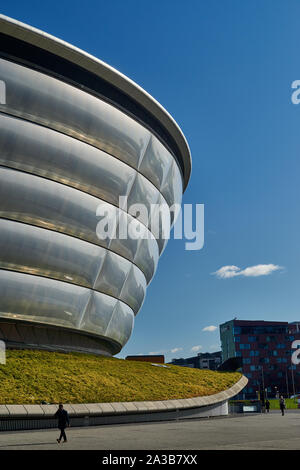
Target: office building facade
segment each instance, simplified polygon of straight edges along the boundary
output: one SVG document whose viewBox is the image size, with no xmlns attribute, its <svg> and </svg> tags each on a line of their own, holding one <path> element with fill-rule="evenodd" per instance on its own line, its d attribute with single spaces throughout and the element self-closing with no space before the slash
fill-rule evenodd
<svg viewBox="0 0 300 470">
<path fill-rule="evenodd" d="M 296 393 L 300 392 L 300 370 L 296 365 L 292 364 L 292 354 L 296 351 L 292 347 L 293 341 L 300 339 L 299 323 L 278 322 L 266 321 L 247 321 L 235 319 L 220 325 L 220 335 L 222 350 L 222 362 L 233 357 L 240 357 L 242 360 L 242 371 L 249 381 L 247 386 L 240 395 L 239 398 L 256 398 L 260 395 L 265 394 L 272 398 L 282 393 L 285 397 L 290 396 Z"/>
</svg>

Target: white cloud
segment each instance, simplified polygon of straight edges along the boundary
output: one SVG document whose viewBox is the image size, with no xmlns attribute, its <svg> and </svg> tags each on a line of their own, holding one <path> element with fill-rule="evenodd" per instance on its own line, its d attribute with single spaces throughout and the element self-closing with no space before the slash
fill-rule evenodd
<svg viewBox="0 0 300 470">
<path fill-rule="evenodd" d="M 209 349 L 212 350 L 217 351 L 221 350 L 221 345 L 219 344 L 214 344 L 210 345 Z"/>
<path fill-rule="evenodd" d="M 251 276 L 255 277 L 257 276 L 268 275 L 277 270 L 282 269 L 282 267 L 277 265 L 272 264 L 264 265 L 260 264 L 262 265 L 258 265 L 250 267 L 245 268 L 241 273 L 245 276 Z"/>
<path fill-rule="evenodd" d="M 204 327 L 202 330 L 203 332 L 208 331 L 208 332 L 212 332 L 216 330 L 217 330 L 217 326 L 211 325 L 210 326 Z"/>
<path fill-rule="evenodd" d="M 212 274 L 215 274 L 217 277 L 222 278 L 227 278 L 232 277 L 238 275 L 237 272 L 241 269 L 236 266 L 232 265 L 234 266 L 226 266 L 222 267 Z"/>
<path fill-rule="evenodd" d="M 200 345 L 196 345 L 198 346 L 193 346 L 191 349 L 192 352 L 197 352 L 202 349 L 202 346 Z"/>
<path fill-rule="evenodd" d="M 175 353 L 183 350 L 183 348 L 181 347 L 179 348 L 175 348 L 171 349 L 170 353 L 171 351 L 171 353 Z"/>
<path fill-rule="evenodd" d="M 261 264 L 253 266 L 247 267 L 242 270 L 238 267 L 233 265 L 229 266 L 224 266 L 219 269 L 215 272 L 211 273 L 222 279 L 235 277 L 237 276 L 252 277 L 256 277 L 270 274 L 275 271 L 283 268 L 279 265 L 269 264 Z"/>
</svg>

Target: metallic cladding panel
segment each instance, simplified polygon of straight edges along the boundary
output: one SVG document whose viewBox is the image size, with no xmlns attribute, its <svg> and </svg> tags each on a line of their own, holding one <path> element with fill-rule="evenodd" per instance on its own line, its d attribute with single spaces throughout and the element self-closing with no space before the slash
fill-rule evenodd
<svg viewBox="0 0 300 470">
<path fill-rule="evenodd" d="M 156 187 L 160 189 L 164 183 L 168 173 L 170 167 L 173 160 L 172 156 L 156 137 L 152 135 L 149 143 L 145 153 L 142 159 L 138 168 L 138 171 L 148 178 Z"/>
<path fill-rule="evenodd" d="M 0 58 L 0 70 L 1 78 L 6 84 L 7 96 L 5 105 L 0 105 L 0 111 L 44 126 L 76 138 L 110 154 L 138 170 L 141 161 L 142 173 L 149 174 L 149 162 L 147 167 L 147 161 L 152 158 L 152 165 L 155 152 L 158 157 L 151 172 L 156 173 L 163 160 L 166 172 L 168 159 L 177 165 L 171 154 L 167 157 L 162 156 L 161 145 L 157 139 L 150 142 L 151 134 L 144 127 L 122 112 L 104 101 L 61 81 L 31 69 Z M 151 177 L 153 181 L 159 181 L 160 178 Z M 144 155 L 147 151 L 144 167 L 143 163 Z"/>
<path fill-rule="evenodd" d="M 104 292 L 116 298 L 119 298 L 120 293 L 128 275 L 130 271 L 132 264 L 126 259 L 112 253 L 108 252 L 104 262 L 100 271 L 94 284 L 94 289 Z"/>
<path fill-rule="evenodd" d="M 47 128 L 39 126 L 30 122 L 14 118 L 4 114 L 0 114 L 0 164 L 8 167 L 17 169 L 53 180 L 73 187 L 111 203 L 115 205 L 119 205 L 119 195 L 127 195 L 136 176 L 136 171 L 119 160 L 90 145 L 84 143 L 78 140 Z"/>
<path fill-rule="evenodd" d="M 133 313 L 130 308 L 114 298 L 92 290 L 50 279 L 13 272 L 0 270 L 0 293 L 1 297 L 0 310 L 0 318 L 5 318 L 36 323 L 41 323 L 75 329 L 81 332 L 85 332 L 109 338 L 113 336 L 106 335 L 106 331 L 113 314 L 115 305 L 120 302 L 125 313 L 131 311 L 131 315 L 127 315 L 123 322 L 127 323 L 127 331 L 131 331 L 133 322 Z M 117 336 L 117 324 L 110 328 L 111 335 Z M 124 344 L 129 339 L 123 333 Z"/>
<path fill-rule="evenodd" d="M 0 77 L 6 84 L 6 104 L 0 105 L 0 318 L 65 328 L 100 337 L 123 346 L 130 337 L 135 317 L 143 303 L 147 286 L 155 273 L 159 257 L 166 245 L 162 232 L 160 207 L 182 202 L 182 177 L 174 158 L 158 139 L 139 123 L 118 109 L 90 94 L 52 77 L 0 58 Z M 98 238 L 98 226 L 104 211 L 111 219 L 118 214 L 117 229 L 130 226 L 137 238 L 116 238 L 108 235 L 106 239 Z M 147 209 L 150 219 L 132 209 L 133 204 L 143 204 Z M 119 208 L 119 196 L 128 196 L 127 203 Z M 151 215 L 152 204 L 160 205 Z"/>
<path fill-rule="evenodd" d="M 131 290 L 135 289 L 137 276 L 141 279 L 142 284 L 146 286 L 146 281 L 144 276 L 138 268 L 131 270 L 132 263 L 116 254 L 98 246 L 61 234 L 17 222 L 0 219 L 0 245 L 6 248 L 0 252 L 0 269 L 11 270 L 55 279 L 90 288 L 112 296 L 118 299 L 125 283 Z M 129 305 L 137 312 L 142 304 L 144 296 L 139 295 L 134 300 L 125 298 L 123 300 L 128 300 Z"/>
<path fill-rule="evenodd" d="M 125 304 L 121 302 L 117 302 L 111 319 L 106 331 L 106 335 L 121 344 L 126 343 L 131 334 L 134 324 L 134 316 L 132 310 Z"/>
<path fill-rule="evenodd" d="M 170 168 L 166 179 L 163 185 L 162 184 L 161 192 L 169 205 L 176 204 L 181 204 L 183 188 L 182 185 L 182 181 L 180 172 L 174 160 Z"/>
<path fill-rule="evenodd" d="M 149 239 L 133 240 L 120 239 L 116 240 L 102 240 L 97 237 L 96 230 L 99 219 L 96 215 L 97 207 L 101 204 L 105 206 L 106 210 L 116 212 L 116 208 L 105 202 L 61 184 L 57 184 L 51 181 L 7 168 L 0 167 L 0 217 L 18 221 L 63 233 L 96 244 L 107 247 L 132 261 L 137 254 L 136 264 L 142 269 L 144 261 L 147 266 L 148 278 L 149 282 L 156 268 L 157 262 L 157 251 L 150 233 Z M 134 243 L 134 250 L 130 251 L 126 248 L 130 242 Z M 140 257 L 138 254 L 141 249 L 145 254 L 145 258 L 139 261 Z M 124 212 L 123 217 L 133 219 Z M 144 244 L 149 245 L 148 251 L 144 249 Z M 142 227 L 141 232 L 148 229 Z"/>
<path fill-rule="evenodd" d="M 105 257 L 107 250 L 98 246 L 58 233 L 29 225 L 8 220 L 0 219 L 0 245 L 6 248 L 0 252 L 0 269 L 6 269 L 61 280 L 86 287 L 92 288 Z"/>
<path fill-rule="evenodd" d="M 1 298 L 0 307 L 1 317 L 55 325 L 65 327 L 76 328 L 79 320 L 86 307 L 90 297 L 90 290 L 88 289 L 54 280 L 26 274 L 0 270 L 0 292 Z"/>
<path fill-rule="evenodd" d="M 47 75 L 11 62 L 0 59 L 0 65 L 1 79 L 6 83 L 7 95 L 7 103 L 4 107 L 4 111 L 18 117 L 38 123 L 76 138 L 101 149 L 119 158 L 136 169 L 141 156 L 145 151 L 151 134 L 143 127 L 131 118 L 109 104 L 81 90 Z"/>
<path fill-rule="evenodd" d="M 120 299 L 124 302 L 131 306 L 131 307 L 136 313 L 140 308 L 144 299 L 146 291 L 146 282 L 145 278 L 140 270 L 136 266 L 132 265 L 130 272 L 123 286 L 122 290 L 120 294 Z"/>
<path fill-rule="evenodd" d="M 106 331 L 111 318 L 113 313 L 114 308 L 117 303 L 117 299 L 108 295 L 100 294 L 94 291 L 90 291 L 90 301 L 85 311 L 83 311 L 78 326 L 79 329 L 95 334 L 105 336 Z"/>
<path fill-rule="evenodd" d="M 160 136 L 172 150 L 179 160 L 184 176 L 184 188 L 186 188 L 190 176 L 191 166 L 190 152 L 184 135 L 174 120 L 161 105 L 139 86 L 131 80 L 107 64 L 68 43 L 37 29 L 6 16 L 0 14 L 0 29 L 4 54 L 8 57 L 24 60 L 28 64 L 32 64 L 32 68 L 44 69 L 44 73 L 55 74 L 63 80 L 74 84 L 78 87 L 94 94 L 94 89 L 98 96 L 104 96 L 118 107 L 133 115 Z"/>
</svg>

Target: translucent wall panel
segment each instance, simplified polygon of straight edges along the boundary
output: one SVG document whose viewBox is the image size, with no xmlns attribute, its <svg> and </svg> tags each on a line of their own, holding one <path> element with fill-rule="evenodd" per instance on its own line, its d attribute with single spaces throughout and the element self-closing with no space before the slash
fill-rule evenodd
<svg viewBox="0 0 300 470">
<path fill-rule="evenodd" d="M 78 329 L 85 331 L 95 334 L 102 335 L 104 336 L 115 306 L 117 302 L 115 298 L 98 292 L 92 291 L 90 301 L 86 309 L 83 313 L 80 323 L 78 325 Z"/>
<path fill-rule="evenodd" d="M 151 181 L 156 187 L 160 189 L 165 181 L 172 162 L 173 162 L 173 157 L 155 136 L 152 135 L 149 144 L 145 153 L 140 163 L 138 170 L 141 173 Z"/>
<path fill-rule="evenodd" d="M 24 320 L 49 324 L 73 328 L 76 328 L 78 321 L 88 302 L 91 290 L 51 279 L 2 270 L 0 270 L 0 316 L 4 318 Z"/>
<path fill-rule="evenodd" d="M 64 233 L 109 248 L 133 261 L 140 241 L 121 239 L 111 241 L 109 238 L 105 240 L 97 238 L 97 225 L 101 218 L 97 216 L 97 208 L 104 205 L 108 212 L 112 209 L 116 211 L 114 207 L 89 195 L 60 184 L 28 174 L 0 167 L 0 217 L 6 218 Z M 150 247 L 149 249 L 149 257 L 142 260 L 138 256 L 136 262 L 142 269 L 146 264 L 149 281 L 153 274 L 152 270 L 153 260 Z M 123 213 L 123 217 L 133 219 L 133 218 Z M 147 256 L 147 249 L 144 254 Z"/>
<path fill-rule="evenodd" d="M 176 173 L 182 182 L 181 175 L 175 160 L 155 136 L 151 136 L 150 132 L 123 112 L 103 101 L 66 83 L 26 67 L 5 60 L 0 58 L 0 70 L 1 78 L 6 84 L 6 104 L 0 106 L 0 111 L 40 124 L 48 128 L 56 130 L 96 147 L 116 157 L 136 169 L 140 168 L 141 172 L 160 190 L 170 204 L 174 202 L 167 197 L 169 190 L 164 187 L 167 174 L 170 157 L 176 166 Z M 176 187 L 173 192 L 176 196 Z M 168 182 L 172 185 L 173 181 Z"/>
<path fill-rule="evenodd" d="M 156 204 L 160 196 L 158 189 L 144 177 L 142 175 L 138 174 L 131 190 L 128 197 L 128 213 L 135 217 L 146 226 L 148 227 L 149 223 L 149 219 L 151 211 L 151 205 Z M 143 208 L 133 207 L 137 204 L 143 204 L 145 211 Z"/>
<path fill-rule="evenodd" d="M 0 59 L 0 76 L 6 86 L 6 103 L 0 106 L 0 317 L 17 319 L 63 327 L 110 339 L 112 343 L 125 344 L 131 334 L 134 319 L 144 300 L 146 288 L 156 269 L 159 257 L 165 247 L 168 238 L 163 230 L 161 206 L 180 204 L 182 193 L 182 177 L 174 158 L 164 145 L 145 127 L 124 112 L 99 98 L 61 80 L 4 59 Z M 119 197 L 128 196 L 127 205 L 119 206 Z M 105 231 L 106 224 L 111 230 Z"/>
<path fill-rule="evenodd" d="M 98 274 L 106 253 L 105 249 L 95 245 L 64 235 L 43 229 L 12 221 L 0 219 L 0 268 L 13 270 L 62 280 L 88 287 L 92 287 Z"/>
<path fill-rule="evenodd" d="M 130 273 L 125 283 L 120 295 L 120 299 L 126 303 L 132 308 L 135 313 L 137 313 L 141 306 L 143 302 L 145 296 L 146 288 L 146 281 L 144 276 L 140 270 L 136 266 L 132 265 Z"/>
<path fill-rule="evenodd" d="M 177 204 L 181 204 L 182 194 L 183 191 L 181 175 L 179 170 L 177 164 L 173 161 L 164 185 L 162 187 L 161 192 L 170 207 L 175 203 Z"/>
<path fill-rule="evenodd" d="M 114 297 L 118 298 L 132 265 L 129 261 L 113 253 L 108 252 L 104 262 L 97 278 L 94 285 L 94 289 L 104 292 Z"/>
<path fill-rule="evenodd" d="M 119 205 L 119 196 L 126 196 L 132 186 L 136 173 L 134 169 L 108 154 L 92 146 L 60 133 L 38 125 L 0 113 L 0 164 L 38 175 L 72 186 L 113 204 Z"/>
<path fill-rule="evenodd" d="M 115 307 L 111 320 L 106 331 L 106 335 L 119 343 L 124 344 L 127 342 L 132 332 L 134 324 L 134 315 L 132 310 L 128 306 L 121 302 L 118 302 Z"/>
<path fill-rule="evenodd" d="M 151 134 L 142 126 L 134 120 L 113 106 L 79 89 L 47 75 L 0 58 L 0 77 L 6 84 L 6 104 L 0 106 L 3 111 L 43 125 L 77 138 L 111 154 L 137 169 L 141 156 L 144 152 Z"/>
</svg>

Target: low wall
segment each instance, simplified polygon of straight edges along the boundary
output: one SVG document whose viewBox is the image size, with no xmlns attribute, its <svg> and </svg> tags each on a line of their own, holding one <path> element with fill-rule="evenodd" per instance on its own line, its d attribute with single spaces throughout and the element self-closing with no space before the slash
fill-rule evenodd
<svg viewBox="0 0 300 470">
<path fill-rule="evenodd" d="M 217 394 L 201 397 L 173 400 L 156 401 L 134 402 L 118 402 L 93 404 L 67 404 L 63 406 L 69 413 L 71 426 L 91 426 L 105 424 L 117 424 L 135 422 L 140 422 L 194 418 L 208 417 L 213 416 L 223 416 L 228 414 L 228 400 L 239 393 L 246 386 L 248 379 L 243 375 L 240 380 L 230 388 Z M 57 409 L 57 405 L 0 405 L 0 431 L 22 430 L 31 429 L 53 428 L 57 427 L 57 420 L 53 417 Z"/>
</svg>

